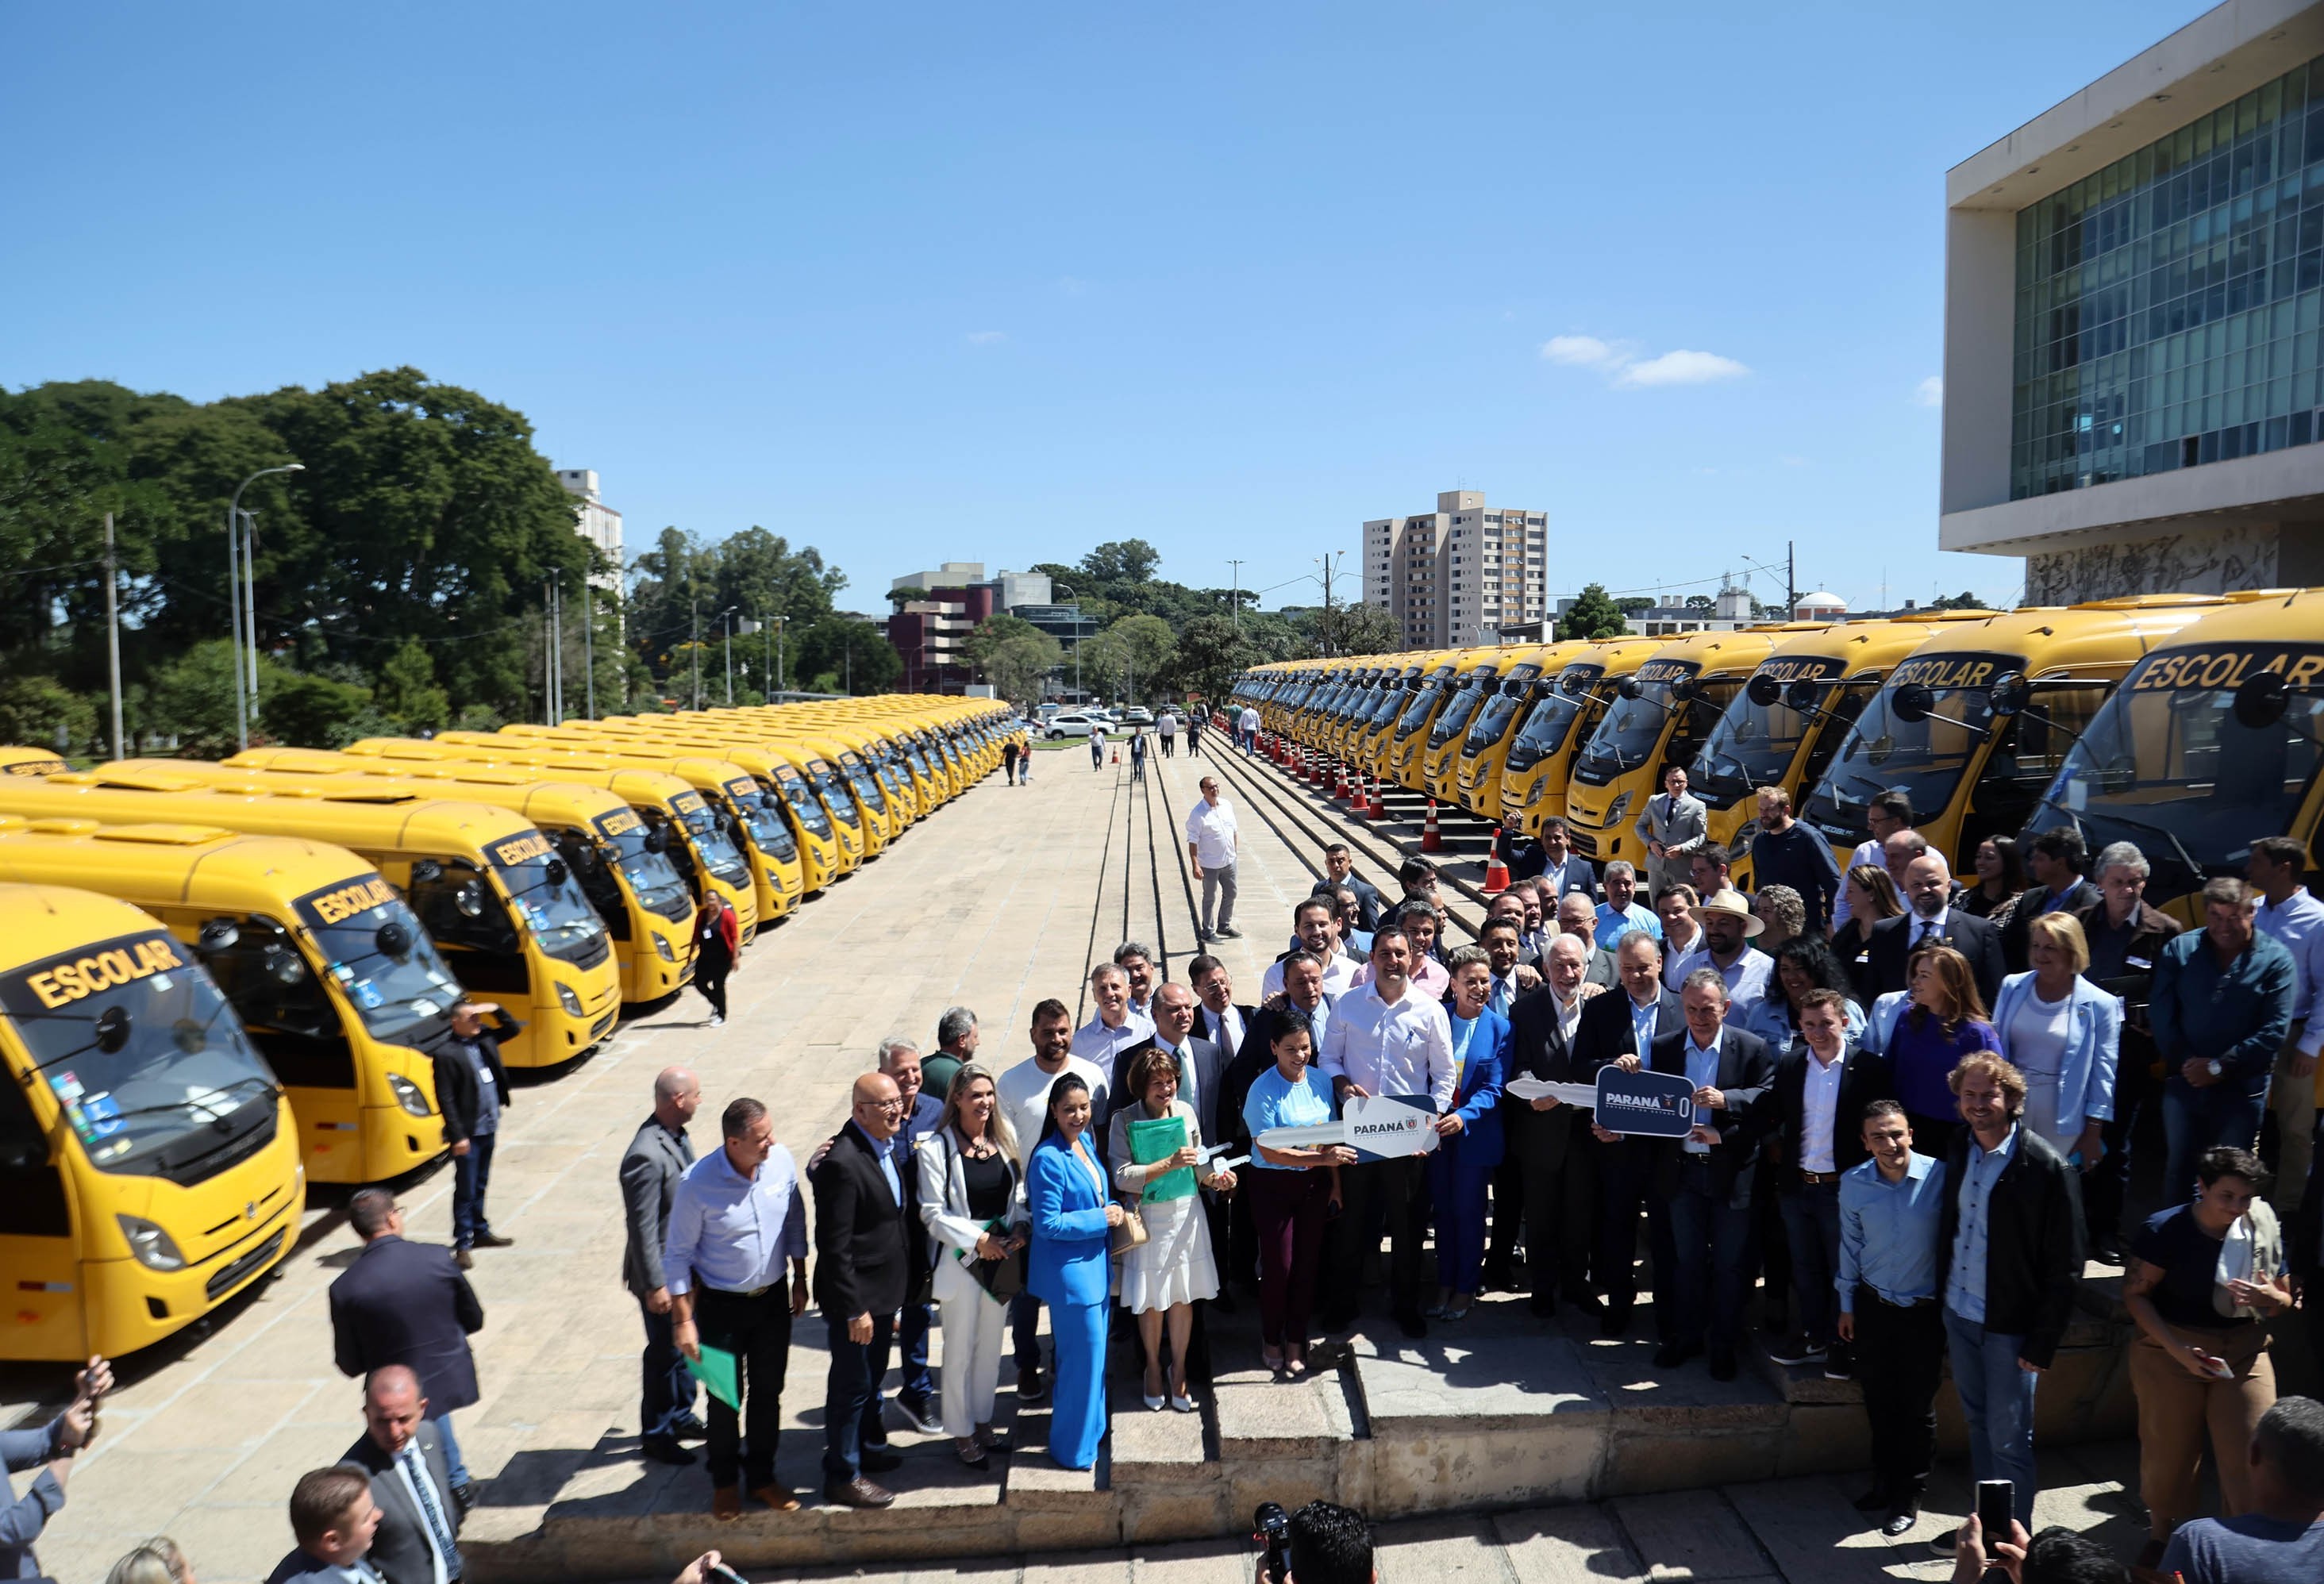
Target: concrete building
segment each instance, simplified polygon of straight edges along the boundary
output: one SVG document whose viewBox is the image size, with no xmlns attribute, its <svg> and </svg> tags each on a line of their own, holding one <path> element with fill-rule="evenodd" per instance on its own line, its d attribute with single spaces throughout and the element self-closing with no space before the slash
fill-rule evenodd
<svg viewBox="0 0 2324 1584">
<path fill-rule="evenodd" d="M 1480 491 L 1440 492 L 1434 512 L 1373 520 L 1363 524 L 1362 598 L 1395 618 L 1405 649 L 1434 649 L 1497 642 L 1502 629 L 1541 621 L 1546 611 L 1545 513 L 1519 508 L 1489 508 Z"/>
<path fill-rule="evenodd" d="M 1016 615 L 1062 639 L 1087 635 L 1078 608 L 1054 605 L 1052 579 L 1045 574 L 1002 571 L 988 578 L 984 563 L 945 562 L 939 566 L 893 579 L 890 594 L 895 609 L 881 625 L 904 662 L 903 691 L 960 693 L 968 684 L 970 670 L 964 652 L 966 640 L 979 623 L 998 612 Z"/>
<path fill-rule="evenodd" d="M 592 580 L 603 588 L 617 591 L 622 587 L 621 573 L 625 565 L 622 513 L 605 505 L 600 496 L 598 473 L 589 469 L 560 469 L 555 474 L 561 487 L 579 500 L 576 526 L 579 532 L 602 552 L 612 570 Z"/>
<path fill-rule="evenodd" d="M 1845 600 L 1838 594 L 1828 591 L 1818 591 L 1798 596 L 1794 606 L 1793 620 L 1805 622 L 1840 622 L 1847 619 L 1848 610 Z"/>
<path fill-rule="evenodd" d="M 2319 389 L 2319 320 L 2324 320 L 2324 5 L 2315 0 L 2229 0 L 1952 169 L 1947 176 L 1947 264 L 1940 548 L 2026 557 L 2025 599 L 2041 604 L 2138 593 L 2324 584 L 2324 389 Z"/>
<path fill-rule="evenodd" d="M 1708 608 L 1684 604 L 1655 604 L 1626 612 L 1627 630 L 1630 635 L 1674 637 L 1694 632 L 1738 631 L 1754 625 L 1754 605 L 1748 589 L 1729 583 L 1722 587 Z M 1567 615 L 1578 601 L 1574 595 L 1558 598 L 1547 622 L 1553 634 L 1556 622 Z"/>
</svg>

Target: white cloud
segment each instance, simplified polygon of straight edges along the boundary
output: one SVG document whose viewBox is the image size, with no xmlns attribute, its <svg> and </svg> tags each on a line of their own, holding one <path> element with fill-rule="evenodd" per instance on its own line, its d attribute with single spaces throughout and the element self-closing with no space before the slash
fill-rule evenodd
<svg viewBox="0 0 2324 1584">
<path fill-rule="evenodd" d="M 967 344 L 973 346 L 983 346 L 995 345 L 1004 342 L 1007 338 L 1006 333 L 999 330 L 989 329 L 969 332 L 964 338 Z"/>
<path fill-rule="evenodd" d="M 1623 365 L 1614 382 L 1624 387 L 1653 387 L 1699 384 L 1743 376 L 1749 372 L 1747 366 L 1733 359 L 1704 351 L 1676 350 L 1643 361 Z"/>
<path fill-rule="evenodd" d="M 1542 345 L 1539 355 L 1542 360 L 1564 366 L 1595 369 L 1618 388 L 1646 388 L 1704 383 L 1748 374 L 1748 367 L 1736 360 L 1711 353 L 1682 349 L 1647 357 L 1637 342 L 1610 340 L 1586 335 L 1572 334 L 1554 336 Z"/>
<path fill-rule="evenodd" d="M 1618 366 L 1628 358 L 1606 341 L 1589 336 L 1566 335 L 1554 337 L 1541 347 L 1540 355 L 1544 360 L 1564 365 L 1591 367 Z"/>
<path fill-rule="evenodd" d="M 1932 375 L 1920 382 L 1915 389 L 1914 399 L 1917 404 L 1930 408 L 1940 408 L 1943 403 L 1943 382 L 1941 376 Z"/>
</svg>

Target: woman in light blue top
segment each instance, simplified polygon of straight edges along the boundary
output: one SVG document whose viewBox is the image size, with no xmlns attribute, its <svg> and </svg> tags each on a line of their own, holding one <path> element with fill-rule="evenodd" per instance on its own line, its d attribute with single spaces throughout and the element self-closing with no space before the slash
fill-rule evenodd
<svg viewBox="0 0 2324 1584">
<path fill-rule="evenodd" d="M 1780 1057 L 1798 1038 L 1797 1009 L 1802 998 L 1815 990 L 1830 990 L 1846 999 L 1845 1035 L 1849 1038 L 1860 1040 L 1865 1029 L 1864 1015 L 1854 999 L 1857 990 L 1844 964 L 1821 936 L 1795 935 L 1783 942 L 1773 953 L 1775 962 L 1767 994 L 1751 1007 L 1740 1027 L 1766 1040 L 1772 1053 Z"/>
<path fill-rule="evenodd" d="M 1277 1148 L 1254 1143 L 1251 1174 L 1244 1179 L 1259 1237 L 1262 1357 L 1278 1380 L 1304 1378 L 1307 1372 L 1305 1355 L 1326 1218 L 1341 1206 L 1340 1167 L 1355 1163 L 1355 1151 L 1342 1144 Z M 1296 1005 L 1260 1014 L 1271 1030 L 1268 1044 L 1275 1064 L 1254 1079 L 1241 1111 L 1246 1130 L 1255 1141 L 1271 1128 L 1324 1125 L 1334 1115 L 1331 1085 L 1314 1071 L 1314 1027 L 1308 1013 Z"/>
<path fill-rule="evenodd" d="M 1439 1295 L 1428 1316 L 1451 1321 L 1466 1319 L 1479 1285 L 1485 1250 L 1487 1188 L 1505 1150 L 1499 1110 L 1505 1078 L 1510 1031 L 1506 1017 L 1485 1005 L 1492 988 L 1490 959 L 1480 947 L 1458 948 L 1449 958 L 1453 1001 L 1448 1010 L 1455 1072 L 1454 1107 L 1435 1120 L 1439 1141 L 1427 1162 L 1435 1202 Z"/>
<path fill-rule="evenodd" d="M 2034 972 L 2007 976 L 2002 983 L 1992 1020 L 2006 1057 L 2024 1074 L 2029 1088 L 2020 1124 L 2034 1129 L 2087 1173 L 2103 1156 L 2103 1124 L 2112 1119 L 2123 1008 L 2121 1000 L 2080 976 L 2090 960 L 2086 934 L 2074 916 L 2052 911 L 2033 920 L 2028 926 L 2028 954 Z"/>
<path fill-rule="evenodd" d="M 1026 1191 L 1032 1228 L 1027 1285 L 1050 1310 L 1056 1359 L 1056 1382 L 1048 1450 L 1059 1466 L 1075 1469 L 1092 1468 L 1107 1423 L 1103 1376 L 1111 1278 L 1108 1239 L 1125 1214 L 1113 1199 L 1089 1128 L 1093 1106 L 1086 1082 L 1069 1071 L 1051 1086 L 1046 1130 L 1026 1165 Z"/>
</svg>

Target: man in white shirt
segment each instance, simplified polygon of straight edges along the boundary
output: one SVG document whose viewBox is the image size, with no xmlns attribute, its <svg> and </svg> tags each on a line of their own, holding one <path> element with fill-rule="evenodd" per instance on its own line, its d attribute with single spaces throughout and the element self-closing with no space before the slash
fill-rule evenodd
<svg viewBox="0 0 2324 1584">
<path fill-rule="evenodd" d="M 1014 1130 L 1019 1166 L 1034 1149 L 1047 1122 L 1049 1092 L 1058 1078 L 1071 1072 L 1089 1087 L 1093 1117 L 1103 1117 L 1109 1101 L 1111 1059 L 1104 1068 L 1072 1054 L 1074 1036 L 1070 1012 L 1061 1001 L 1048 998 L 1034 1008 L 1030 1025 L 1031 1057 L 1002 1072 L 995 1082 L 997 1105 Z M 1038 1402 L 1046 1396 L 1038 1335 L 1040 1302 L 1022 1289 L 1009 1303 L 1018 1391 L 1020 1402 Z"/>
<path fill-rule="evenodd" d="M 1727 1022 L 1739 1027 L 1750 1012 L 1769 992 L 1775 960 L 1749 945 L 1749 940 L 1763 933 L 1765 926 L 1740 893 L 1729 889 L 1708 897 L 1690 913 L 1703 931 L 1703 944 L 1681 962 L 1675 973 L 1680 981 L 1697 970 L 1708 968 L 1718 972 L 1727 987 Z"/>
<path fill-rule="evenodd" d="M 2261 894 L 2255 918 L 2257 929 L 2273 937 L 2292 954 L 2298 972 L 2290 1028 L 2273 1071 L 2268 1103 L 2278 1120 L 2281 1152 L 2273 1202 L 2286 1215 L 2300 1207 L 2308 1174 L 2316 1118 L 2314 1075 L 2324 1043 L 2324 1018 L 2317 1016 L 2320 992 L 2324 992 L 2324 907 L 2299 883 L 2309 858 L 2304 844 L 2296 837 L 2271 836 L 2253 842 L 2246 866 L 2246 879 Z"/>
<path fill-rule="evenodd" d="M 1108 962 L 1092 969 L 1088 981 L 1095 1008 L 1091 1020 L 1072 1035 L 1071 1054 L 1092 1062 L 1109 1073 L 1121 1052 L 1152 1036 L 1153 1023 L 1130 1009 L 1130 985 L 1126 972 Z M 1102 1127 L 1106 1113 L 1101 1109 L 1093 1110 L 1094 1125 Z"/>
<path fill-rule="evenodd" d="M 1383 927 L 1374 935 L 1371 982 L 1339 1000 L 1324 1035 L 1319 1069 L 1332 1081 L 1337 1101 L 1388 1095 L 1425 1095 L 1439 1115 L 1451 1108 L 1455 1088 L 1449 1018 L 1441 1003 L 1418 990 L 1412 981 L 1413 942 L 1401 927 Z M 1428 1203 L 1425 1156 L 1367 1162 L 1343 1170 L 1344 1212 L 1334 1225 L 1338 1233 L 1323 1323 L 1327 1330 L 1341 1330 L 1353 1321 L 1367 1228 L 1375 1206 L 1381 1208 L 1393 1250 L 1389 1294 L 1397 1321 L 1406 1337 L 1427 1334 L 1420 1305 L 1423 1279 L 1421 1243 L 1426 1230 Z"/>
<path fill-rule="evenodd" d="M 1352 987 L 1358 978 L 1358 965 L 1344 953 L 1340 938 L 1340 922 L 1332 898 L 1313 896 L 1303 899 L 1295 909 L 1295 934 L 1298 944 L 1271 963 L 1263 977 L 1259 1000 L 1263 1003 L 1285 989 L 1284 960 L 1296 951 L 1311 952 L 1324 963 L 1324 992 L 1333 997 Z"/>
<path fill-rule="evenodd" d="M 1238 841 L 1236 817 L 1231 806 L 1224 802 L 1218 779 L 1205 775 L 1199 784 L 1201 798 L 1186 817 L 1185 831 L 1194 877 L 1201 881 L 1203 897 L 1197 935 L 1204 942 L 1239 936 L 1231 923 L 1237 889 L 1236 865 Z"/>
<path fill-rule="evenodd" d="M 1842 886 L 1833 911 L 1831 928 L 1835 934 L 1849 921 L 1852 912 L 1847 898 L 1846 873 L 1858 866 L 1887 867 L 1886 843 L 1891 835 L 1911 829 L 1914 823 L 1909 798 L 1904 792 L 1891 790 L 1876 795 L 1867 806 L 1866 818 L 1871 839 L 1857 845 L 1842 867 Z"/>
<path fill-rule="evenodd" d="M 1261 719 L 1255 708 L 1246 705 L 1242 710 L 1238 721 L 1244 751 L 1248 753 L 1256 753 L 1258 736 L 1261 727 Z"/>
</svg>

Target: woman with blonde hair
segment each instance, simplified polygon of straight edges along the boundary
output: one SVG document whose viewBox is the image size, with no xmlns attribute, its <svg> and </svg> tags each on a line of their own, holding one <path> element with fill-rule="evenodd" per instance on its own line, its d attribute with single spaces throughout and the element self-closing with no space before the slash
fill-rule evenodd
<svg viewBox="0 0 2324 1584">
<path fill-rule="evenodd" d="M 1886 1015 L 1885 1041 L 1878 1046 L 1890 1061 L 1898 1096 L 1906 1110 L 1917 1152 L 1949 1159 L 1954 1139 L 1962 1127 L 1949 1078 L 1963 1058 L 1981 1051 L 1999 1054 L 2002 1045 L 1987 1017 L 1967 957 L 1950 946 L 1934 943 L 1914 951 L 1907 962 L 1908 990 L 1898 998 L 1881 997 Z M 1877 1010 L 1874 1023 L 1883 1025 L 1883 1015 Z"/>
<path fill-rule="evenodd" d="M 2024 1075 L 2029 1088 L 2023 1123 L 2042 1136 L 2082 1173 L 2092 1170 L 2104 1154 L 2103 1128 L 2112 1118 L 2123 1010 L 2121 1000 L 2082 976 L 2091 958 L 2085 932 L 2074 916 L 2052 911 L 2031 920 L 2027 927 L 2031 972 L 2010 975 L 2001 984 L 1992 1021 L 2006 1059 Z"/>
<path fill-rule="evenodd" d="M 945 1351 L 940 1395 L 942 1420 L 963 1463 L 982 1469 L 997 1441 L 991 1427 L 1009 1303 L 1024 1285 L 1023 1251 L 1029 1239 L 1028 1211 L 1019 1198 L 1017 1144 L 991 1068 L 972 1061 L 961 1066 L 949 1084 L 940 1123 L 915 1149 L 919 1212 L 931 1244 L 934 1298 L 940 1307 Z"/>
<path fill-rule="evenodd" d="M 175 1543 L 167 1536 L 155 1536 L 117 1560 L 106 1577 L 105 1584 L 197 1584 L 193 1568 Z"/>
</svg>

